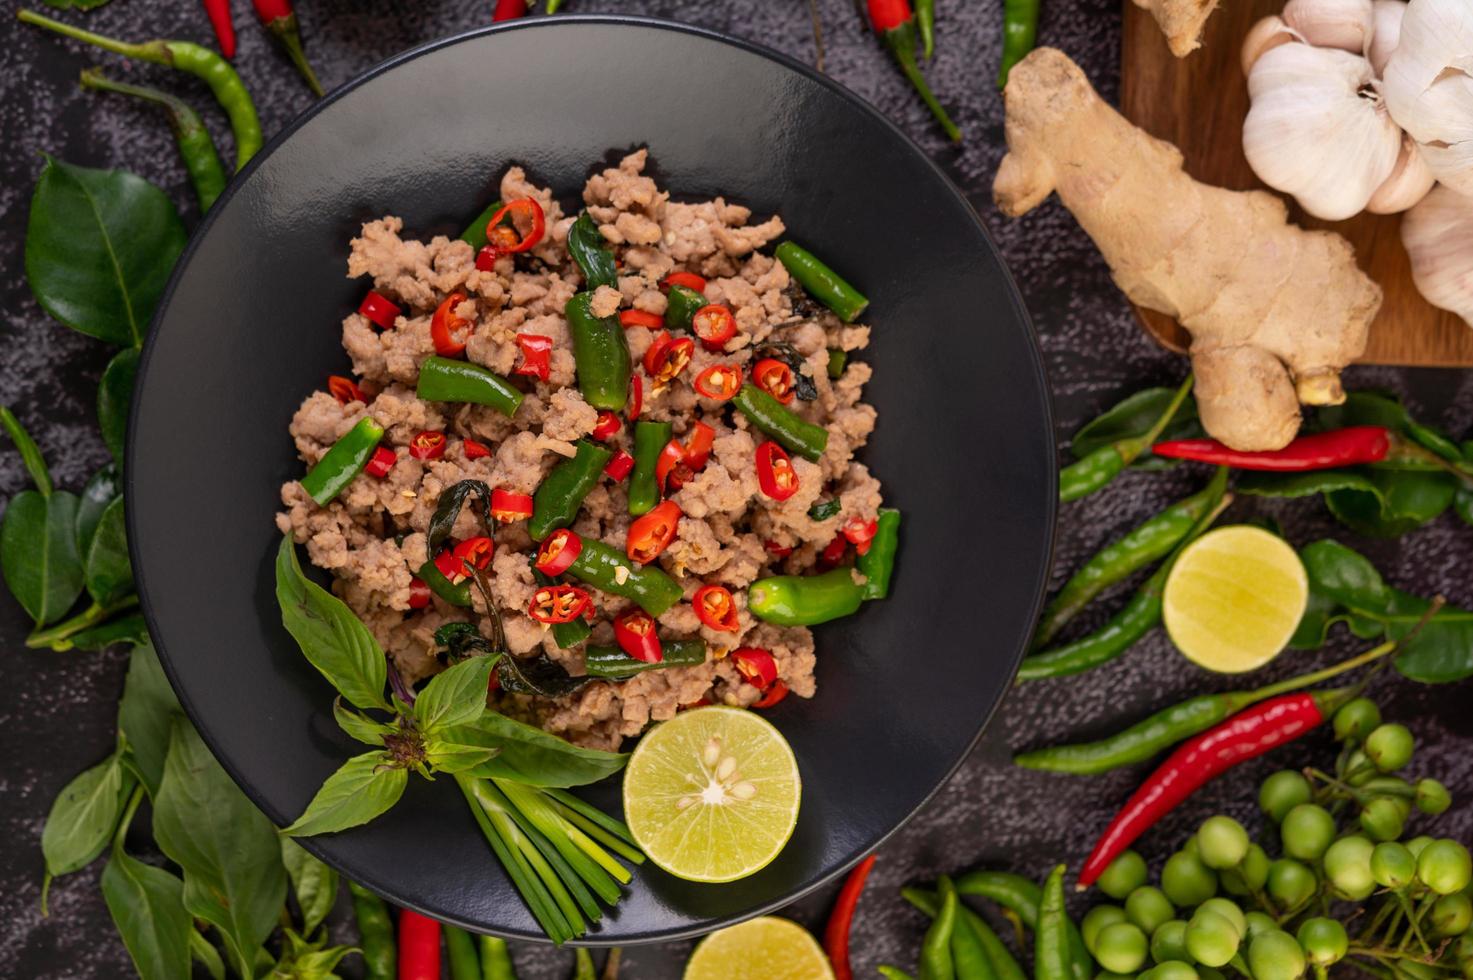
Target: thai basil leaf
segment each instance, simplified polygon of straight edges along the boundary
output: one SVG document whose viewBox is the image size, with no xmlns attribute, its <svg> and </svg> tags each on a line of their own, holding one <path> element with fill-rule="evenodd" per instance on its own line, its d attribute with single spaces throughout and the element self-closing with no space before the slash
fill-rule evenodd
<svg viewBox="0 0 1473 980">
<path fill-rule="evenodd" d="M 83 650 L 100 650 L 118 643 L 140 644 L 148 641 L 147 627 L 143 616 L 138 613 L 129 613 L 107 621 L 100 625 L 79 632 L 67 638 L 72 648 Z"/>
<path fill-rule="evenodd" d="M 587 211 L 583 210 L 569 229 L 567 241 L 569 251 L 579 267 L 586 284 L 585 290 L 591 292 L 601 285 L 617 287 L 617 270 L 613 253 Z"/>
<path fill-rule="evenodd" d="M 144 642 L 133 648 L 119 706 L 118 727 L 125 739 L 128 754 L 151 798 L 157 797 L 162 779 L 174 721 L 182 715 L 182 710 L 161 666 L 156 652 L 150 643 Z"/>
<path fill-rule="evenodd" d="M 107 366 L 100 380 L 97 398 L 97 411 L 100 429 L 104 442 L 120 467 L 123 463 L 125 437 L 135 377 L 140 355 L 138 349 L 130 348 L 118 353 Z"/>
<path fill-rule="evenodd" d="M 280 837 L 281 857 L 302 915 L 302 934 L 310 935 L 331 911 L 336 900 L 339 881 L 337 872 L 316 858 L 290 838 Z"/>
<path fill-rule="evenodd" d="M 808 513 L 809 518 L 815 521 L 824 521 L 836 516 L 842 508 L 842 502 L 838 497 L 815 501 L 810 507 Z"/>
<path fill-rule="evenodd" d="M 1098 450 L 1121 440 L 1140 437 L 1148 432 L 1176 395 L 1176 388 L 1147 388 L 1129 396 L 1086 424 L 1074 434 L 1069 450 L 1076 459 L 1081 459 Z M 1198 419 L 1195 399 L 1187 397 L 1161 435 L 1161 441 L 1199 437 L 1204 434 Z M 1134 465 L 1144 469 L 1166 469 L 1175 462 L 1143 454 Z"/>
<path fill-rule="evenodd" d="M 475 625 L 465 622 L 444 623 L 435 630 L 434 637 L 437 647 L 446 650 L 449 661 L 453 663 L 478 654 L 495 653 L 493 645 L 480 634 Z"/>
<path fill-rule="evenodd" d="M 443 737 L 458 744 L 473 745 L 499 750 L 497 755 L 469 772 L 473 776 L 511 779 L 531 786 L 567 788 L 594 783 L 621 770 L 627 760 L 627 755 L 578 747 L 552 734 L 488 710 L 474 725 L 449 729 L 442 733 Z"/>
<path fill-rule="evenodd" d="M 270 821 L 252 804 L 219 765 L 189 722 L 181 717 L 174 724 L 162 781 L 153 808 L 153 834 L 162 851 L 184 870 L 183 905 L 192 915 L 216 925 L 224 941 L 227 957 L 241 976 L 253 976 L 257 954 L 275 925 L 286 896 L 287 878 L 276 833 Z"/>
<path fill-rule="evenodd" d="M 122 764 L 120 755 L 116 752 L 109 758 L 81 773 L 63 788 L 53 803 L 42 831 L 41 844 L 48 877 L 56 877 L 82 869 L 99 856 L 113 837 L 134 781 Z"/>
<path fill-rule="evenodd" d="M 226 968 L 218 950 L 197 927 L 192 929 L 189 938 L 189 949 L 192 960 L 203 967 L 212 980 L 225 980 Z"/>
<path fill-rule="evenodd" d="M 93 474 L 80 495 L 76 524 L 76 534 L 78 545 L 78 554 L 85 556 L 89 550 L 92 537 L 107 507 L 121 496 L 122 486 L 116 465 L 109 463 Z"/>
<path fill-rule="evenodd" d="M 383 694 L 387 673 L 386 657 L 370 632 L 346 604 L 306 578 L 298 561 L 290 535 L 283 537 L 276 562 L 276 591 L 284 625 L 296 640 L 305 656 L 350 703 L 360 708 L 391 709 Z"/>
<path fill-rule="evenodd" d="M 131 593 L 134 581 L 127 546 L 124 512 L 124 501 L 120 496 L 105 510 L 91 539 L 85 559 L 85 583 L 88 593 L 98 605 L 109 606 Z"/>
<path fill-rule="evenodd" d="M 362 743 L 382 747 L 384 737 L 397 731 L 396 726 L 378 721 L 344 707 L 340 698 L 336 698 L 333 705 L 334 717 L 341 729 L 351 737 Z"/>
<path fill-rule="evenodd" d="M 0 405 L 0 423 L 14 443 L 35 486 L 42 496 L 50 496 L 53 487 L 48 468 L 38 446 L 16 417 L 7 407 Z"/>
<path fill-rule="evenodd" d="M 104 899 L 120 935 L 142 980 L 188 980 L 190 973 L 190 935 L 193 931 L 193 920 L 183 903 L 183 884 L 179 878 L 166 870 L 148 865 L 126 854 L 121 845 L 123 836 L 121 832 L 115 839 L 111 857 L 102 873 L 101 886 Z"/>
<path fill-rule="evenodd" d="M 490 508 L 490 488 L 481 480 L 462 480 L 442 490 L 427 530 L 427 546 L 432 557 L 450 537 L 455 523 L 467 498 L 473 495 L 480 500 L 482 520 L 489 527 L 491 523 Z"/>
<path fill-rule="evenodd" d="M 134 174 L 118 170 L 98 170 L 66 164 L 48 156 L 32 198 L 25 245 L 25 268 L 32 290 L 43 309 L 63 323 L 85 334 L 122 346 L 140 347 L 154 308 L 185 243 L 185 229 L 171 201 L 160 189 Z"/>
<path fill-rule="evenodd" d="M 487 762 L 497 754 L 498 749 L 459 743 L 443 735 L 427 735 L 425 742 L 426 760 L 435 771 L 454 774 L 473 769 Z"/>
<path fill-rule="evenodd" d="M 572 693 L 591 681 L 589 677 L 574 677 L 563 667 L 548 656 L 545 651 L 540 651 L 535 656 L 523 658 L 508 656 L 501 657 L 496 666 L 498 680 L 502 689 L 514 693 L 531 694 L 549 698 L 558 698 Z"/>
<path fill-rule="evenodd" d="M 351 758 L 325 781 L 302 815 L 281 833 L 290 836 L 309 836 L 340 831 L 367 823 L 388 810 L 398 801 L 407 784 L 407 770 L 392 765 L 392 758 L 384 751 L 375 751 Z"/>
<path fill-rule="evenodd" d="M 819 394 L 813 378 L 803 372 L 807 359 L 790 343 L 783 341 L 767 341 L 759 347 L 755 356 L 759 358 L 768 357 L 778 360 L 788 366 L 793 375 L 793 392 L 799 400 L 808 401 L 816 400 Z"/>
<path fill-rule="evenodd" d="M 55 491 L 45 497 L 39 491 L 27 490 L 13 496 L 0 520 L 0 570 L 10 591 L 39 627 L 44 626 L 65 615 L 80 594 L 84 583 L 83 566 L 77 551 L 76 530 L 78 497 L 65 491 Z"/>
<path fill-rule="evenodd" d="M 1354 531 L 1370 536 L 1395 537 L 1409 532 L 1441 515 L 1452 503 L 1458 487 L 1457 479 L 1446 473 L 1405 470 L 1399 471 L 1372 469 L 1366 472 L 1375 489 L 1371 491 L 1344 489 L 1325 494 L 1326 505 L 1334 516 Z"/>
<path fill-rule="evenodd" d="M 414 717 L 421 733 L 429 734 L 445 727 L 473 723 L 486 709 L 487 694 L 491 671 L 497 659 L 494 655 L 463 660 L 434 676 L 416 698 L 414 706 Z"/>
</svg>

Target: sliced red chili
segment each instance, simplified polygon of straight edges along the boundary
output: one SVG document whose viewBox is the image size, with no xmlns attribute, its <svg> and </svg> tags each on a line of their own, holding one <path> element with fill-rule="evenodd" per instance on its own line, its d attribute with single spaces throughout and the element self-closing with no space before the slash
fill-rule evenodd
<svg viewBox="0 0 1473 980">
<path fill-rule="evenodd" d="M 492 450 L 483 444 L 473 439 L 467 438 L 463 440 L 463 447 L 465 455 L 468 460 L 472 460 L 480 458 L 486 458 L 492 456 Z"/>
<path fill-rule="evenodd" d="M 697 590 L 692 600 L 692 604 L 698 617 L 704 625 L 713 630 L 729 632 L 736 632 L 739 628 L 736 604 L 729 590 L 719 585 L 707 585 Z"/>
<path fill-rule="evenodd" d="M 365 296 L 359 307 L 358 312 L 384 330 L 393 329 L 396 319 L 401 313 L 400 307 L 376 291 L 370 290 Z"/>
<path fill-rule="evenodd" d="M 482 536 L 476 536 L 465 540 L 455 545 L 451 555 L 477 569 L 485 569 L 490 562 L 494 554 L 494 542 L 490 537 Z"/>
<path fill-rule="evenodd" d="M 699 275 L 688 271 L 675 271 L 668 274 L 662 282 L 666 289 L 672 286 L 684 286 L 703 294 L 707 284 L 705 279 Z"/>
<path fill-rule="evenodd" d="M 744 647 L 733 650 L 729 657 L 746 682 L 765 692 L 777 679 L 777 666 L 773 656 L 767 649 Z"/>
<path fill-rule="evenodd" d="M 581 617 L 591 603 L 588 593 L 577 587 L 565 585 L 542 586 L 535 592 L 529 607 L 529 615 L 538 622 L 553 625 L 571 622 Z"/>
<path fill-rule="evenodd" d="M 695 422 L 692 427 L 690 434 L 683 445 L 675 439 L 670 440 L 657 458 L 655 469 L 657 484 L 662 492 L 678 490 L 707 464 L 716 432 L 710 426 L 702 422 Z"/>
<path fill-rule="evenodd" d="M 736 322 L 732 313 L 725 305 L 712 304 L 699 308 L 692 317 L 691 328 L 707 350 L 714 351 L 721 351 L 725 343 L 734 337 L 737 332 Z"/>
<path fill-rule="evenodd" d="M 775 680 L 771 685 L 764 697 L 750 706 L 755 709 L 764 709 L 772 707 L 784 699 L 789 694 L 789 689 L 785 683 L 780 680 Z"/>
<path fill-rule="evenodd" d="M 636 327 L 659 329 L 663 327 L 664 321 L 662 316 L 644 310 L 631 309 L 620 312 L 619 319 L 622 326 L 626 329 Z"/>
<path fill-rule="evenodd" d="M 662 494 L 666 492 L 668 483 L 672 474 L 684 458 L 685 454 L 684 448 L 676 439 L 671 439 L 661 452 L 656 461 L 655 471 L 657 484 Z"/>
<path fill-rule="evenodd" d="M 758 361 L 752 369 L 752 380 L 755 385 L 785 405 L 792 401 L 795 394 L 792 369 L 784 362 L 771 358 L 765 358 Z"/>
<path fill-rule="evenodd" d="M 622 424 L 618 416 L 612 411 L 605 410 L 599 412 L 595 426 L 591 432 L 592 438 L 599 441 L 607 441 L 620 431 Z"/>
<path fill-rule="evenodd" d="M 627 406 L 627 418 L 632 422 L 639 418 L 642 410 L 644 388 L 642 378 L 637 374 L 631 374 L 630 389 Z"/>
<path fill-rule="evenodd" d="M 759 487 L 763 494 L 776 501 L 784 501 L 793 496 L 799 488 L 799 480 L 788 453 L 775 442 L 768 441 L 761 444 L 756 450 L 756 465 Z"/>
<path fill-rule="evenodd" d="M 472 327 L 471 321 L 455 313 L 455 309 L 467 299 L 465 292 L 456 291 L 440 303 L 432 317 L 431 326 L 431 338 L 437 353 L 442 356 L 452 357 L 463 353 Z"/>
<path fill-rule="evenodd" d="M 877 521 L 873 519 L 866 521 L 857 515 L 849 517 L 841 527 L 840 532 L 844 538 L 856 546 L 857 553 L 864 556 L 869 550 L 877 530 Z"/>
<path fill-rule="evenodd" d="M 552 348 L 552 340 L 548 336 L 518 333 L 515 338 L 521 353 L 521 362 L 514 370 L 515 374 L 535 377 L 544 382 L 548 382 L 550 371 L 550 355 Z"/>
<path fill-rule="evenodd" d="M 672 339 L 668 332 L 661 330 L 645 353 L 643 364 L 646 372 L 657 386 L 666 385 L 675 379 L 690 362 L 694 352 L 694 340 L 688 337 Z"/>
<path fill-rule="evenodd" d="M 412 438 L 409 445 L 409 452 L 412 457 L 419 459 L 440 459 L 444 454 L 447 443 L 446 437 L 442 432 L 430 431 L 422 431 Z"/>
<path fill-rule="evenodd" d="M 618 450 L 604 469 L 604 473 L 616 482 L 621 482 L 630 475 L 635 464 L 634 456 L 623 450 Z"/>
<path fill-rule="evenodd" d="M 685 456 L 683 463 L 693 474 L 703 469 L 709 459 L 714 441 L 715 429 L 703 422 L 698 421 L 693 424 L 685 444 Z"/>
<path fill-rule="evenodd" d="M 422 609 L 430 606 L 432 594 L 428 584 L 418 577 L 413 577 L 409 587 L 409 608 L 414 609 Z"/>
<path fill-rule="evenodd" d="M 463 562 L 454 556 L 451 549 L 447 548 L 442 550 L 435 556 L 434 564 L 443 576 L 453 584 L 458 584 L 468 579 L 468 570 Z"/>
<path fill-rule="evenodd" d="M 819 564 L 823 567 L 832 567 L 837 565 L 842 559 L 847 549 L 848 542 L 842 533 L 836 535 L 822 551 L 819 556 Z"/>
<path fill-rule="evenodd" d="M 386 477 L 397 461 L 397 456 L 394 450 L 385 446 L 378 446 L 365 467 L 365 471 L 368 475 L 380 478 Z"/>
<path fill-rule="evenodd" d="M 482 271 L 490 271 L 499 256 L 525 252 L 536 246 L 545 234 L 545 213 L 538 202 L 530 198 L 509 201 L 492 216 L 486 227 L 487 245 L 482 248 L 476 259 L 476 267 Z M 508 227 L 501 222 L 511 216 L 512 227 Z"/>
<path fill-rule="evenodd" d="M 764 549 L 770 554 L 780 559 L 790 556 L 794 550 L 793 546 L 787 545 L 783 545 L 773 540 L 766 540 L 764 543 Z"/>
<path fill-rule="evenodd" d="M 646 564 L 652 561 L 668 547 L 675 538 L 682 512 L 675 502 L 666 500 L 635 520 L 628 529 L 625 554 L 632 560 L 640 564 Z"/>
<path fill-rule="evenodd" d="M 580 536 L 568 529 L 563 528 L 555 531 L 544 540 L 539 549 L 536 561 L 536 568 L 548 576 L 563 575 L 582 551 L 583 544 Z"/>
<path fill-rule="evenodd" d="M 743 375 L 740 367 L 734 364 L 719 364 L 708 367 L 697 376 L 694 385 L 696 392 L 704 397 L 724 402 L 734 397 L 741 387 Z"/>
<path fill-rule="evenodd" d="M 657 663 L 663 660 L 661 645 L 657 634 L 655 620 L 643 610 L 636 607 L 626 611 L 613 619 L 613 626 L 616 642 L 627 655 L 637 660 L 650 663 Z"/>
<path fill-rule="evenodd" d="M 534 500 L 531 495 L 512 492 L 498 488 L 491 491 L 491 512 L 493 519 L 504 524 L 530 518 L 534 510 Z"/>
<path fill-rule="evenodd" d="M 339 403 L 346 405 L 356 401 L 366 403 L 367 400 L 362 390 L 351 378 L 333 375 L 328 378 L 328 390 Z"/>
</svg>

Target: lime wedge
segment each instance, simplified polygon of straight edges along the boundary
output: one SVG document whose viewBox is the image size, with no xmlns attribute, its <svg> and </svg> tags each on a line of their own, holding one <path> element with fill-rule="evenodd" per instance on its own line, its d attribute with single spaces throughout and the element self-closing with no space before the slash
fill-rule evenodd
<svg viewBox="0 0 1473 980">
<path fill-rule="evenodd" d="M 832 980 L 833 974 L 829 962 L 814 937 L 796 923 L 778 917 L 762 917 L 712 933 L 697 946 L 685 969 L 684 980 Z"/>
<path fill-rule="evenodd" d="M 778 730 L 754 712 L 728 707 L 708 707 L 684 712 L 645 733 L 629 760 L 623 782 L 625 819 L 637 843 L 655 864 L 678 877 L 700 882 L 725 882 L 745 877 L 768 865 L 783 848 L 795 828 L 800 802 L 800 777 L 793 752 Z"/>
<path fill-rule="evenodd" d="M 1308 599 L 1308 579 L 1300 558 L 1287 542 L 1262 528 L 1245 525 L 1221 527 L 1202 536 L 1183 551 L 1168 577 L 1163 592 L 1163 620 L 1172 642 L 1188 659 L 1211 671 L 1236 674 L 1262 666 L 1284 649 L 1304 614 Z"/>
</svg>

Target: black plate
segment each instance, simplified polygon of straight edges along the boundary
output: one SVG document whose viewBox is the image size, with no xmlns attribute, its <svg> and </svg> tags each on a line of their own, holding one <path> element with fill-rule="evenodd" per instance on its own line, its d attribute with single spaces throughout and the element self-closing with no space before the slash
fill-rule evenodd
<svg viewBox="0 0 1473 980">
<path fill-rule="evenodd" d="M 635 146 L 650 146 L 662 185 L 682 196 L 724 196 L 785 218 L 790 231 L 871 296 L 874 343 L 862 356 L 877 368 L 867 396 L 881 414 L 866 460 L 905 515 L 898 577 L 891 597 L 819 632 L 818 698 L 788 700 L 769 715 L 793 743 L 804 779 L 801 817 L 794 838 L 774 864 L 738 884 L 694 885 L 646 868 L 591 942 L 626 943 L 684 938 L 785 904 L 837 874 L 902 824 L 959 765 L 1008 687 L 1035 617 L 1051 553 L 1056 478 L 1047 389 L 1034 337 L 1012 281 L 968 203 L 923 154 L 864 101 L 769 50 L 687 27 L 636 18 L 576 17 L 514 23 L 435 43 L 397 57 L 325 99 L 273 141 L 213 209 L 177 267 L 144 353 L 127 462 L 130 539 L 145 612 L 168 672 L 189 714 L 230 773 L 272 820 L 286 824 L 355 747 L 330 719 L 331 692 L 281 628 L 271 578 L 279 484 L 301 473 L 286 427 L 301 398 L 347 367 L 338 325 L 366 287 L 344 277 L 347 244 L 363 220 L 396 213 L 415 236 L 457 231 L 491 197 L 506 165 L 515 162 L 571 199 L 590 171 Z M 324 859 L 398 903 L 462 925 L 524 939 L 541 935 L 483 841 L 451 780 L 414 781 L 399 806 L 367 828 L 303 842 Z M 614 807 L 616 785 L 592 795 Z"/>
</svg>

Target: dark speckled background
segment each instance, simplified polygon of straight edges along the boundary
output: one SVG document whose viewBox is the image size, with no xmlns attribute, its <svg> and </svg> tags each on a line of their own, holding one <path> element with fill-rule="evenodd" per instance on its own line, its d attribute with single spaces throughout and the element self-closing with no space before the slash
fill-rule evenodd
<svg viewBox="0 0 1473 980">
<path fill-rule="evenodd" d="M 962 147 L 947 146 L 846 0 L 822 0 L 828 72 L 894 117 L 961 185 L 993 231 L 1034 315 L 1052 381 L 1061 440 L 1102 407 L 1142 385 L 1178 381 L 1184 365 L 1145 339 L 1087 237 L 1054 201 L 1018 222 L 1004 220 L 990 204 L 990 179 L 1002 152 L 1002 106 L 992 81 L 1000 41 L 996 0 L 939 0 L 938 56 L 929 76 L 968 136 Z M 1104 733 L 1150 710 L 1222 682 L 1189 667 L 1157 632 L 1120 661 L 1082 680 L 1039 684 L 1011 696 L 969 762 L 915 819 L 884 847 L 853 932 L 857 976 L 871 976 L 876 962 L 914 962 L 923 923 L 896 895 L 897 886 L 979 863 L 1040 875 L 1056 859 L 1078 860 L 1142 773 L 1136 770 L 1088 781 L 1013 770 L 1008 750 L 1055 740 L 1071 732 Z M 108 350 L 51 322 L 36 306 L 24 282 L 22 248 L 28 197 L 44 151 L 84 165 L 129 167 L 167 188 L 192 225 L 196 209 L 166 128 L 153 111 L 114 97 L 83 94 L 74 83 L 79 69 L 95 63 L 186 95 L 203 110 L 229 160 L 225 121 L 199 86 L 151 66 L 129 65 L 24 28 L 9 18 L 0 25 L 0 266 L 4 271 L 0 395 L 35 433 L 61 485 L 75 489 L 106 456 L 92 420 L 94 389 Z M 40 826 L 56 790 L 110 749 L 124 656 L 36 653 L 21 646 L 28 624 L 18 606 L 0 596 L 0 658 L 5 680 L 0 722 L 0 977 L 110 978 L 130 975 L 130 967 L 100 898 L 95 868 L 55 883 L 49 919 L 39 916 Z M 329 88 L 411 45 L 481 24 L 489 17 L 489 1 L 303 0 L 301 12 L 313 61 Z M 1376 689 L 1391 716 L 1411 723 L 1422 745 L 1415 770 L 1447 781 L 1461 801 L 1473 790 L 1473 717 L 1469 684 L 1428 691 L 1383 675 Z M 810 62 L 814 53 L 808 10 L 802 0 L 630 0 L 624 3 L 569 0 L 570 10 L 635 12 L 669 17 L 751 38 Z M 1191 472 L 1127 475 L 1106 493 L 1063 509 L 1057 581 L 1100 545 L 1194 486 Z M 1398 542 L 1361 542 L 1394 584 L 1473 604 L 1473 532 L 1448 516 Z M 1119 10 L 1115 0 L 1046 0 L 1040 40 L 1063 48 L 1085 66 L 1108 99 L 1118 92 Z M 1221 809 L 1253 821 L 1256 780 L 1273 767 L 1327 759 L 1326 741 L 1319 736 L 1213 784 L 1142 842 L 1152 861 L 1162 858 L 1206 814 Z M 1473 372 L 1380 369 L 1352 371 L 1351 384 L 1395 389 L 1424 417 L 1461 436 L 1473 429 Z M 311 97 L 238 0 L 239 69 L 255 95 L 269 135 L 307 106 Z M 193 0 L 115 0 L 95 13 L 62 15 L 129 38 L 160 36 L 208 40 L 206 20 Z M 1317 502 L 1265 506 L 1297 544 L 1337 532 Z M 628 950 L 623 976 L 640 980 L 677 977 L 688 948 L 678 945 Z M 572 954 L 526 946 L 515 951 L 523 978 L 570 976 Z M 0 452 L 0 500 L 23 488 L 26 479 L 14 452 Z M 1270 673 L 1284 675 L 1351 648 L 1338 636 L 1331 652 L 1284 656 Z M 830 889 L 788 912 L 818 929 L 833 897 Z M 1440 819 L 1438 833 L 1473 839 L 1473 807 Z M 987 643 L 986 623 L 957 642 Z M 221 378 L 222 397 L 243 397 Z"/>
</svg>

